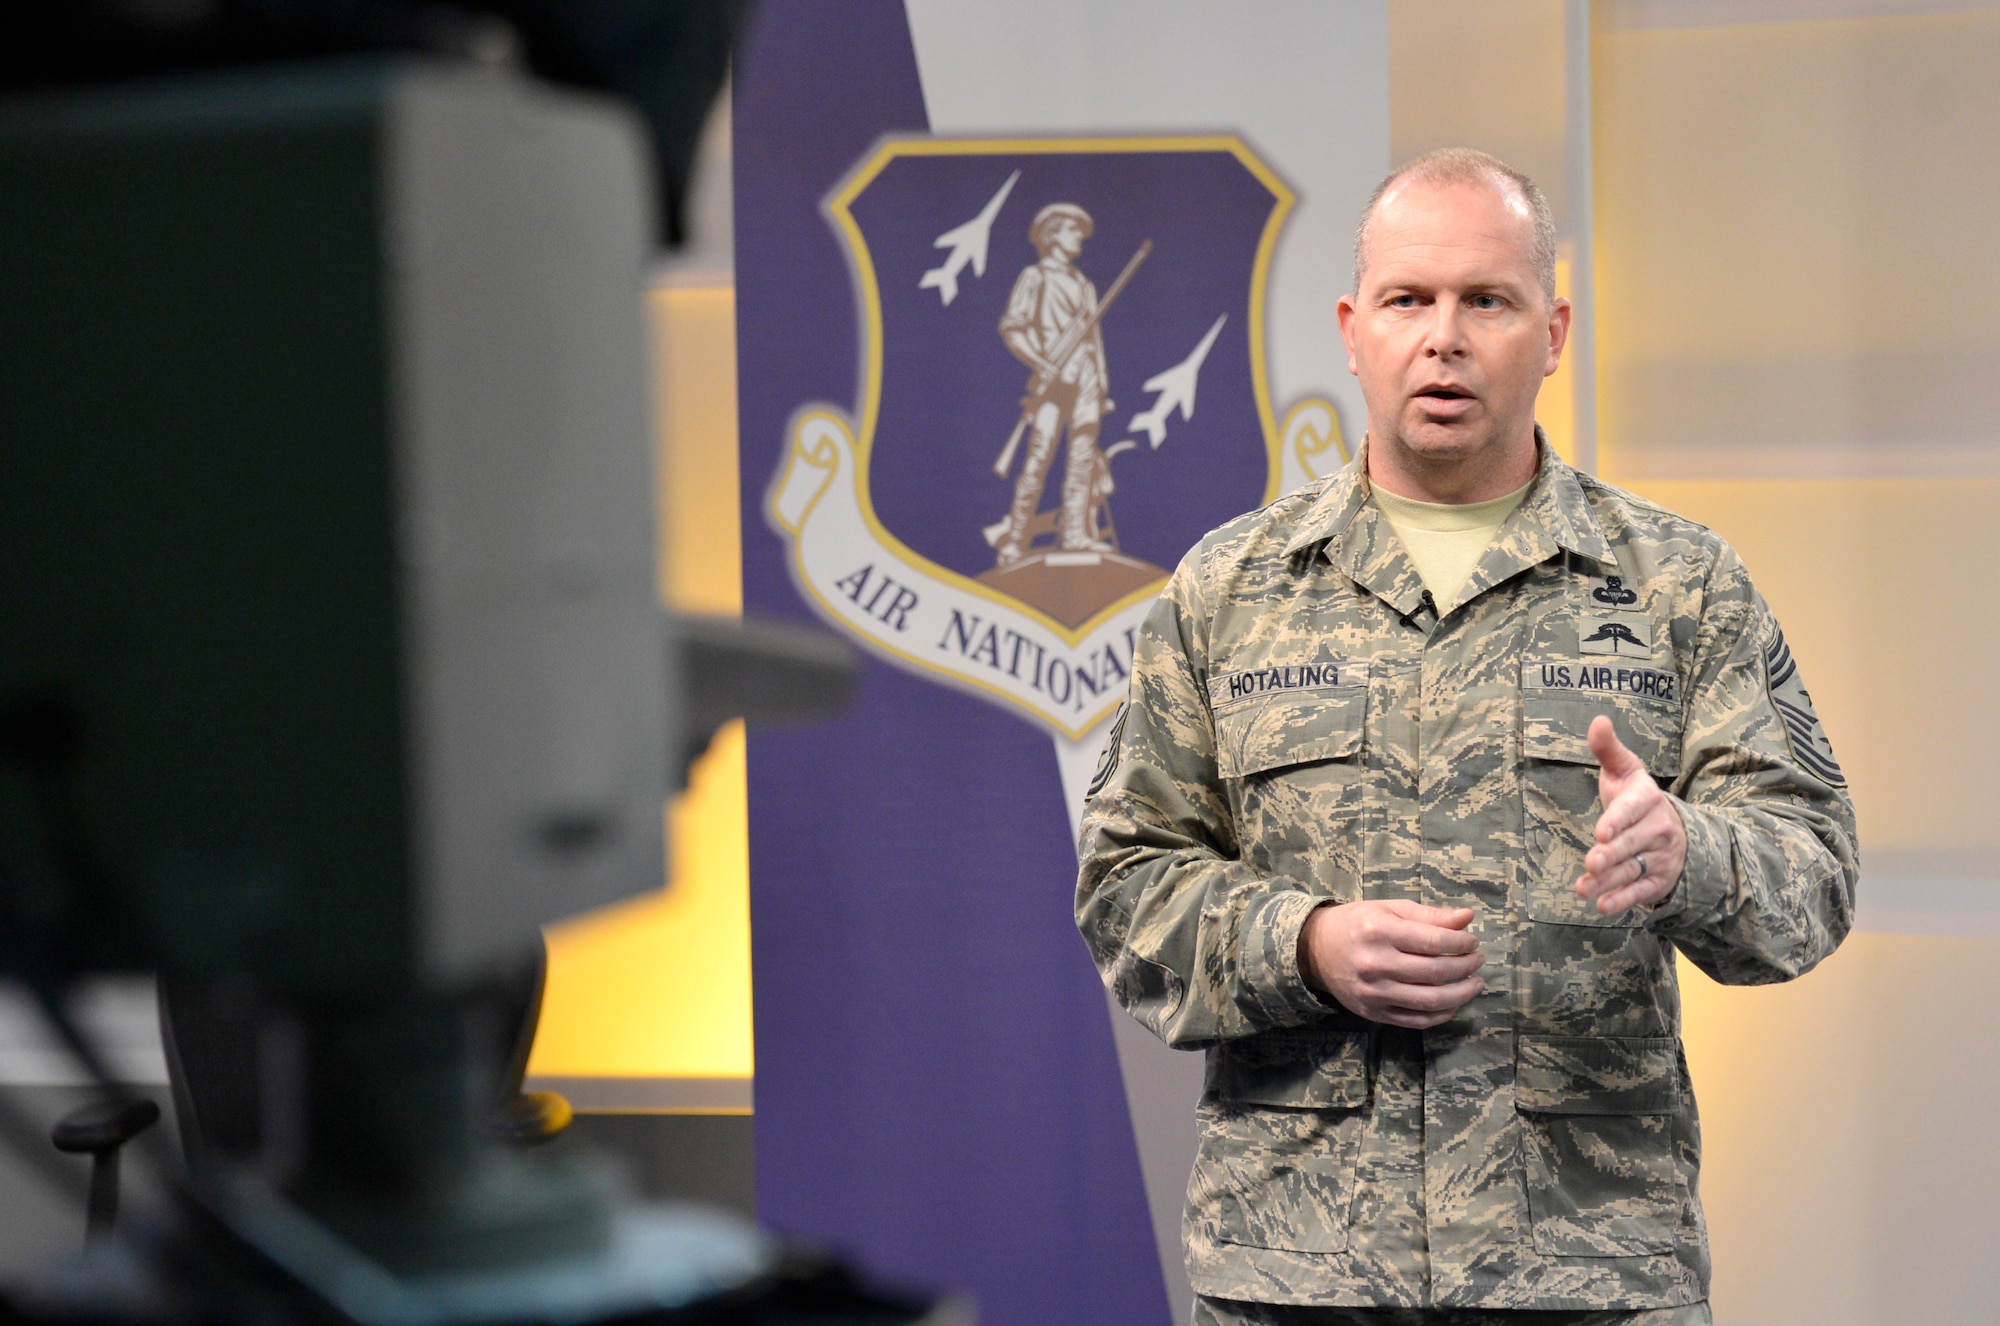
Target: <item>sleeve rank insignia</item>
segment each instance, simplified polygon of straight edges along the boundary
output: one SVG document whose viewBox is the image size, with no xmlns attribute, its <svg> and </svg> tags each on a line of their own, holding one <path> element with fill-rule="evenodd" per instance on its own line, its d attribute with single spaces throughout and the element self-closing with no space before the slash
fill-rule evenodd
<svg viewBox="0 0 2000 1326">
<path fill-rule="evenodd" d="M 1791 752 L 1795 760 L 1815 776 L 1832 787 L 1845 789 L 1847 784 L 1791 655 L 1781 629 L 1774 620 L 1772 638 L 1765 651 L 1768 691 L 1773 704 L 1782 720 Z"/>
</svg>

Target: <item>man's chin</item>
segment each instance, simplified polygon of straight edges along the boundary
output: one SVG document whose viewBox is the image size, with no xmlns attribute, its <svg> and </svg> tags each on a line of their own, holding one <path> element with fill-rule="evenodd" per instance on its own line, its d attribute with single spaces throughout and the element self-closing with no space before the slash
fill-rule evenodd
<svg viewBox="0 0 2000 1326">
<path fill-rule="evenodd" d="M 1413 457 L 1428 462 L 1447 465 L 1474 456 L 1487 449 L 1492 440 L 1487 429 L 1458 423 L 1438 424 L 1426 422 L 1415 428 L 1404 430 L 1401 435 L 1403 446 Z"/>
</svg>

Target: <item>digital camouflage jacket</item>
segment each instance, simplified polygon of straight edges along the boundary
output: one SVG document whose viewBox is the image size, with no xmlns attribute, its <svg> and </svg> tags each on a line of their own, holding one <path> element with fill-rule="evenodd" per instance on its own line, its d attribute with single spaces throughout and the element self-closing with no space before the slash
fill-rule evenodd
<svg viewBox="0 0 2000 1326">
<path fill-rule="evenodd" d="M 1214 531 L 1183 560 L 1141 634 L 1128 704 L 1102 762 L 1082 824 L 1076 918 L 1108 985 L 1129 1013 L 1173 1046 L 1207 1050 L 1206 1080 L 1185 1217 L 1188 1269 L 1200 1294 L 1268 1302 L 1573 1310 L 1673 1306 L 1706 1298 L 1710 1265 L 1697 1185 L 1701 1143 L 1682 1047 L 1674 949 L 1722 982 L 1747 985 L 1797 977 L 1832 951 L 1850 927 L 1858 861 L 1851 802 L 1780 630 L 1734 552 L 1711 531 L 1566 466 L 1545 445 L 1538 480 L 1441 617 L 1369 492 L 1359 458 L 1341 472 Z M 1318 904 L 1394 898 L 1475 910 L 1487 989 L 1450 1022 L 1424 1033 L 1364 1021 L 1304 986 L 1296 960 L 1301 922 Z M 1662 905 L 1606 918 L 1573 890 L 1601 808 L 1586 727 L 1601 712 L 1675 800 L 1689 836 L 1684 877 Z"/>
</svg>

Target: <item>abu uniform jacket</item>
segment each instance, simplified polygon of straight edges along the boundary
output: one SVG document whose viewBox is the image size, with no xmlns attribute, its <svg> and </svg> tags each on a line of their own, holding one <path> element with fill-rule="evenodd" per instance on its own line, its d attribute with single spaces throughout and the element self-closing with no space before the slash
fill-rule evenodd
<svg viewBox="0 0 2000 1326">
<path fill-rule="evenodd" d="M 1675 949 L 1722 982 L 1749 984 L 1794 978 L 1828 955 L 1849 930 L 1858 865 L 1852 804 L 1778 626 L 1732 550 L 1709 530 L 1569 468 L 1538 438 L 1544 461 L 1529 492 L 1442 616 L 1369 493 L 1362 461 L 1213 532 L 1183 560 L 1142 632 L 1127 700 L 1083 816 L 1076 920 L 1118 1002 L 1170 1045 L 1207 1051 L 1185 1225 L 1190 1279 L 1202 1295 L 1268 1302 L 1577 1310 L 1681 1305 L 1707 1297 L 1709 1261 L 1697 1186 L 1700 1132 L 1681 1045 Z M 1296 961 L 1299 929 L 1313 907 L 1363 898 L 1473 908 L 1487 987 L 1448 1024 L 1420 1033 L 1369 1023 L 1305 987 Z M 1586 727 L 1601 712 L 1674 799 L 1689 835 L 1685 874 L 1663 904 L 1607 918 L 1574 891 L 1601 807 Z"/>
</svg>

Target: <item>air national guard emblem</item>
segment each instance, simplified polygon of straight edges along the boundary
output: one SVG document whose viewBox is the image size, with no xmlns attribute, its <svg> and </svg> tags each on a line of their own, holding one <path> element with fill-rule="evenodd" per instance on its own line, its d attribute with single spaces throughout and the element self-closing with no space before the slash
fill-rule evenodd
<svg viewBox="0 0 2000 1326">
<path fill-rule="evenodd" d="M 860 304 L 862 372 L 857 414 L 815 404 L 799 411 L 767 504 L 804 595 L 825 616 L 899 664 L 1013 706 L 1067 738 L 1081 737 L 1124 699 L 1135 634 L 1171 567 L 1207 530 L 1345 462 L 1332 405 L 1310 397 L 1276 418 L 1265 375 L 1265 285 L 1292 193 L 1238 138 L 887 140 L 863 158 L 823 205 L 850 256 Z"/>
</svg>

